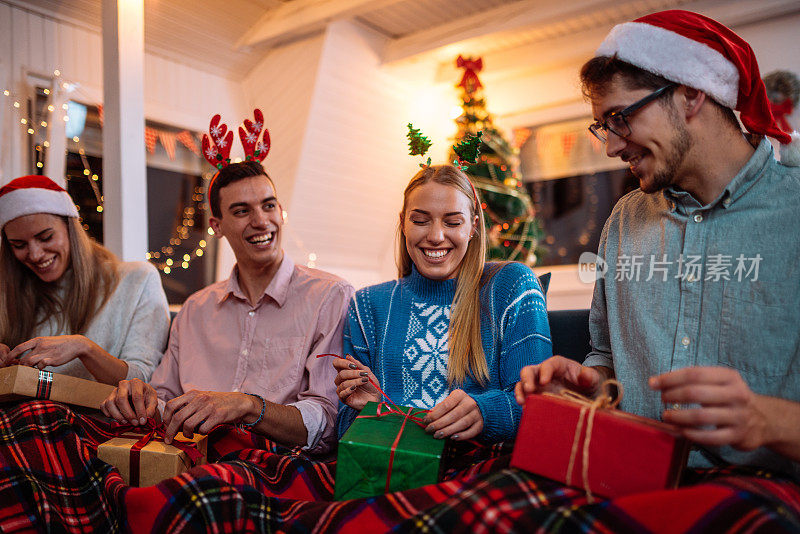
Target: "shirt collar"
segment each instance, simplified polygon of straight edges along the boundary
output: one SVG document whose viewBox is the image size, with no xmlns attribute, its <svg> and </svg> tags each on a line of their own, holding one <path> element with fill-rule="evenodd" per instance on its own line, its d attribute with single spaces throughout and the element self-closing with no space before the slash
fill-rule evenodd
<svg viewBox="0 0 800 534">
<path fill-rule="evenodd" d="M 291 258 L 284 252 L 282 262 L 272 279 L 264 291 L 264 295 L 269 296 L 281 307 L 285 304 L 288 294 L 290 284 L 295 269 L 295 265 Z M 230 275 L 219 297 L 218 301 L 220 304 L 230 296 L 233 296 L 242 300 L 247 300 L 246 296 L 242 290 L 238 278 L 239 273 L 238 265 L 234 265 Z"/>
<path fill-rule="evenodd" d="M 676 189 L 671 186 L 665 189 L 663 193 L 672 210 L 676 205 L 688 209 L 699 207 L 705 208 L 719 205 L 726 209 L 750 189 L 763 174 L 770 162 L 774 160 L 773 147 L 767 139 L 763 137 L 752 156 L 727 185 L 721 194 L 706 206 L 702 206 L 692 195 L 685 191 Z"/>
</svg>

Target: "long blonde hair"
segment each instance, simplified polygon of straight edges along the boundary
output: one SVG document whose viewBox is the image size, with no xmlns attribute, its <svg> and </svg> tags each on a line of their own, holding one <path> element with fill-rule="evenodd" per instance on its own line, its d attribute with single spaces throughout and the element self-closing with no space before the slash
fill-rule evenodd
<svg viewBox="0 0 800 534">
<path fill-rule="evenodd" d="M 404 191 L 404 198 L 398 228 L 398 244 L 397 255 L 398 277 L 405 277 L 411 273 L 413 263 L 406 246 L 406 240 L 403 230 L 409 194 L 418 187 L 429 182 L 433 182 L 456 188 L 470 199 L 470 222 L 477 216 L 476 234 L 469 242 L 457 276 L 456 290 L 452 306 L 449 333 L 448 384 L 462 385 L 468 373 L 482 385 L 489 379 L 488 367 L 482 344 L 480 320 L 481 314 L 479 295 L 485 262 L 486 244 L 483 211 L 477 206 L 478 202 L 469 179 L 459 168 L 449 165 L 423 167 L 411 180 Z"/>
<path fill-rule="evenodd" d="M 72 217 L 65 217 L 69 239 L 70 255 L 70 266 L 58 281 L 50 283 L 43 282 L 28 268 L 16 259 L 4 231 L 0 243 L 0 342 L 13 347 L 31 338 L 37 327 L 52 317 L 56 317 L 59 330 L 72 334 L 83 334 L 96 314 L 105 304 L 115 289 L 119 279 L 118 270 L 119 261 L 114 254 L 88 236 L 77 219 Z M 58 286 L 65 286 L 65 291 L 59 295 Z"/>
</svg>

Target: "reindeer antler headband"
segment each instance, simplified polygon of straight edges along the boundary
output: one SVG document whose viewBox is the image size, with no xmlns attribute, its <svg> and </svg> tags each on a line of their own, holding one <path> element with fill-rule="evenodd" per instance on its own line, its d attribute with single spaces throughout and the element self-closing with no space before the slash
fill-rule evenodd
<svg viewBox="0 0 800 534">
<path fill-rule="evenodd" d="M 202 145 L 203 155 L 208 162 L 219 170 L 223 169 L 231 163 L 229 155 L 233 141 L 233 131 L 228 129 L 226 125 L 220 122 L 222 117 L 218 113 L 211 118 L 208 134 L 203 134 Z M 263 113 L 258 109 L 254 109 L 255 122 L 251 122 L 248 118 L 244 120 L 244 128 L 239 127 L 239 135 L 245 154 L 245 161 L 263 161 L 267 155 L 271 147 L 269 132 L 264 126 Z M 263 141 L 258 140 L 263 129 Z"/>
</svg>

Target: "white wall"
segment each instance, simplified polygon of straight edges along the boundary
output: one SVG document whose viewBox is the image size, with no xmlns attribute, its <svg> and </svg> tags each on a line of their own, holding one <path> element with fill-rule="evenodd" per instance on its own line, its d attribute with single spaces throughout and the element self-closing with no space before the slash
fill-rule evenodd
<svg viewBox="0 0 800 534">
<path fill-rule="evenodd" d="M 55 69 L 60 69 L 63 79 L 80 85 L 72 98 L 92 104 L 102 103 L 102 51 L 101 34 L 91 29 L 59 21 L 15 7 L 0 3 L 0 85 L 20 95 L 28 94 L 27 75 L 32 74 L 49 77 Z M 205 131 L 211 116 L 219 111 L 225 116 L 243 117 L 246 107 L 241 84 L 148 53 L 145 58 L 145 116 L 149 119 L 183 128 Z M 8 98 L 0 96 L 0 184 L 31 170 L 26 168 L 24 143 L 27 135 L 19 121 L 24 115 L 14 111 Z"/>
</svg>

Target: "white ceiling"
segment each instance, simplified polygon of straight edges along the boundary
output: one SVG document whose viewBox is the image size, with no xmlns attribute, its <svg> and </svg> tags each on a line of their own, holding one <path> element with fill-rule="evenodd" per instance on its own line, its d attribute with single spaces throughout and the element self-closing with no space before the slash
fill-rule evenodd
<svg viewBox="0 0 800 534">
<path fill-rule="evenodd" d="M 145 0 L 145 44 L 147 51 L 233 79 L 240 79 L 250 71 L 269 49 L 323 30 L 328 21 L 354 19 L 390 38 L 384 52 L 384 62 L 396 64 L 424 61 L 446 66 L 460 52 L 483 55 L 566 37 L 631 19 L 653 11 L 681 7 L 715 15 L 730 26 L 800 12 L 799 0 L 615 0 Z M 101 31 L 101 0 L 0 0 L 63 21 Z"/>
</svg>

